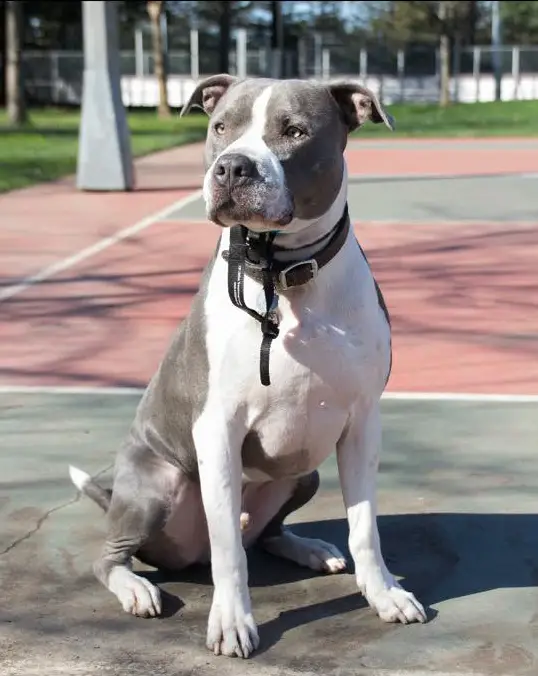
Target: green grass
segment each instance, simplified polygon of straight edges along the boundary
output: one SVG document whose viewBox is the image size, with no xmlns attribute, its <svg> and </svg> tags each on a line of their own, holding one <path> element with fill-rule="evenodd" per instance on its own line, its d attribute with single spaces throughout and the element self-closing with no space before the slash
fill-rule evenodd
<svg viewBox="0 0 538 676">
<path fill-rule="evenodd" d="M 376 137 L 381 135 L 395 137 L 467 137 L 538 136 L 538 100 L 536 101 L 519 101 L 466 104 L 453 105 L 443 109 L 436 105 L 408 105 L 398 104 L 386 107 L 396 120 L 396 132 L 391 132 L 382 125 L 365 125 L 362 130 L 353 135 Z"/>
<path fill-rule="evenodd" d="M 8 126 L 5 112 L 0 110 L 0 193 L 44 181 L 49 181 L 71 173 L 75 172 L 77 157 L 79 112 L 53 109 L 43 109 L 30 112 L 28 123 L 21 129 L 12 129 Z M 204 115 L 194 114 L 181 118 L 176 114 L 170 119 L 160 120 L 154 111 L 128 113 L 129 126 L 131 131 L 131 147 L 135 156 L 141 156 L 152 152 L 201 140 L 205 137 L 206 119 Z"/>
<path fill-rule="evenodd" d="M 23 129 L 13 130 L 8 127 L 5 114 L 0 110 L 0 192 L 22 187 L 42 181 L 52 180 L 75 171 L 77 153 L 79 112 L 53 109 L 31 111 L 29 122 Z M 441 109 L 435 105 L 394 105 L 388 107 L 396 122 L 396 132 L 392 133 L 379 125 L 366 125 L 359 133 L 361 137 L 473 137 L 504 136 L 538 136 L 538 100 L 496 103 L 462 104 Z M 167 120 L 159 120 L 154 111 L 128 113 L 133 153 L 137 156 L 203 139 L 206 127 L 206 117 L 200 114 L 192 114 L 181 119 L 176 115 Z"/>
</svg>

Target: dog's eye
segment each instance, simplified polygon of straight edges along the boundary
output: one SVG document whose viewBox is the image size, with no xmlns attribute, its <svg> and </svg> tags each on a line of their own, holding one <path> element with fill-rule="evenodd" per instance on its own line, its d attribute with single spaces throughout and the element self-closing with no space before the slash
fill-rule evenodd
<svg viewBox="0 0 538 676">
<path fill-rule="evenodd" d="M 287 136 L 296 139 L 300 138 L 304 136 L 304 132 L 302 130 L 295 126 L 290 126 L 286 129 L 285 134 Z"/>
<path fill-rule="evenodd" d="M 221 122 L 217 122 L 214 126 L 214 128 L 215 132 L 219 135 L 221 135 L 224 133 L 225 129 L 225 127 L 223 123 Z"/>
</svg>

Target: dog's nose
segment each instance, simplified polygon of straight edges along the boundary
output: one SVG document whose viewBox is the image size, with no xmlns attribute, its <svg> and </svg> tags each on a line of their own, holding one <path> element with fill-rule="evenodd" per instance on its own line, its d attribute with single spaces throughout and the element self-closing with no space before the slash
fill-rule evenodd
<svg viewBox="0 0 538 676">
<path fill-rule="evenodd" d="M 255 162 L 246 156 L 241 154 L 228 154 L 221 157 L 216 164 L 214 171 L 215 180 L 221 185 L 229 185 L 230 188 L 237 186 L 256 176 L 257 171 Z"/>
</svg>

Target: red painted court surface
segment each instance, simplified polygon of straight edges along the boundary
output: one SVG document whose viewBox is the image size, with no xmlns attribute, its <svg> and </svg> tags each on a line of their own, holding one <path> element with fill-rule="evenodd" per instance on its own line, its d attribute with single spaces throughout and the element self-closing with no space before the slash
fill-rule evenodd
<svg viewBox="0 0 538 676">
<path fill-rule="evenodd" d="M 138 189 L 129 194 L 83 194 L 76 191 L 72 179 L 0 197 L 0 386 L 144 386 L 160 360 L 176 325 L 186 314 L 219 231 L 209 223 L 165 220 L 168 213 L 200 186 L 202 177 L 201 145 L 156 154 L 137 163 Z M 356 223 L 356 231 L 384 293 L 393 319 L 394 363 L 390 391 L 513 394 L 538 394 L 538 196 L 536 223 L 464 222 Z M 428 141 L 422 142 L 353 142 L 347 151 L 350 175 L 461 175 L 538 172 L 538 147 L 534 142 L 514 141 Z"/>
</svg>

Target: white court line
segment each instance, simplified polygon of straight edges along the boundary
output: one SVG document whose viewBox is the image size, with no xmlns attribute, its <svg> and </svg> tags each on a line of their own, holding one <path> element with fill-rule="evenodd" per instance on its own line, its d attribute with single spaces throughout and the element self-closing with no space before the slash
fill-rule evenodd
<svg viewBox="0 0 538 676">
<path fill-rule="evenodd" d="M 0 303 L 20 294 L 33 285 L 48 279 L 68 269 L 118 243 L 146 229 L 157 221 L 165 218 L 176 210 L 184 208 L 202 195 L 202 190 L 200 189 L 159 211 L 149 215 L 136 223 L 118 231 L 114 235 L 104 238 L 72 255 L 59 261 L 24 279 L 19 283 L 0 290 Z"/>
<path fill-rule="evenodd" d="M 440 220 L 432 218 L 413 218 L 411 219 L 403 217 L 399 219 L 390 219 L 352 218 L 351 220 L 354 225 L 381 226 L 403 226 L 401 225 L 419 226 L 430 225 L 434 227 L 453 227 L 460 226 L 464 227 L 479 226 L 509 226 L 515 228 L 528 228 L 535 227 L 538 223 L 538 219 L 521 221 L 522 220 L 499 220 L 479 218 L 475 219 L 464 219 L 456 218 L 448 220 Z"/>
<path fill-rule="evenodd" d="M 452 392 L 385 392 L 382 396 L 383 400 L 423 401 L 466 402 L 487 403 L 538 403 L 538 395 L 499 394 L 462 393 Z M 108 395 L 112 396 L 141 395 L 146 388 L 129 387 L 53 386 L 32 386 L 0 385 L 0 394 L 37 394 L 82 395 Z"/>
<path fill-rule="evenodd" d="M 537 226 L 538 220 L 512 221 L 495 220 L 482 218 L 478 219 L 460 219 L 442 220 L 429 218 L 419 219 L 415 218 L 411 219 L 407 218 L 395 219 L 379 219 L 352 217 L 351 221 L 354 226 L 395 226 L 402 225 L 419 226 L 426 225 L 435 227 L 474 226 L 505 226 L 508 224 L 512 227 L 529 228 Z M 189 218 L 188 223 L 194 225 L 207 225 L 209 220 L 201 218 Z M 177 217 L 177 222 L 181 222 L 185 220 L 181 215 Z M 176 219 L 167 218 L 167 222 L 176 222 Z"/>
<path fill-rule="evenodd" d="M 439 180 L 479 180 L 521 178 L 525 179 L 530 178 L 536 178 L 538 173 L 525 171 L 513 172 L 481 173 L 469 173 L 463 174 L 445 173 L 440 170 L 439 172 L 421 173 L 388 173 L 378 174 L 374 173 L 370 174 L 366 173 L 360 174 L 348 174 L 348 180 L 351 185 L 356 185 L 362 182 L 366 183 L 379 182 L 401 182 L 416 181 Z"/>
<path fill-rule="evenodd" d="M 98 386 L 94 387 L 88 386 L 20 386 L 0 385 L 0 394 L 24 394 L 79 395 L 110 395 L 115 396 L 140 395 L 144 392 L 144 388 L 128 387 L 102 387 Z"/>
<path fill-rule="evenodd" d="M 498 394 L 494 393 L 490 394 L 473 393 L 443 392 L 385 392 L 382 396 L 383 399 L 390 400 L 413 401 L 430 401 L 492 403 L 538 403 L 538 395 L 528 394 Z"/>
</svg>

